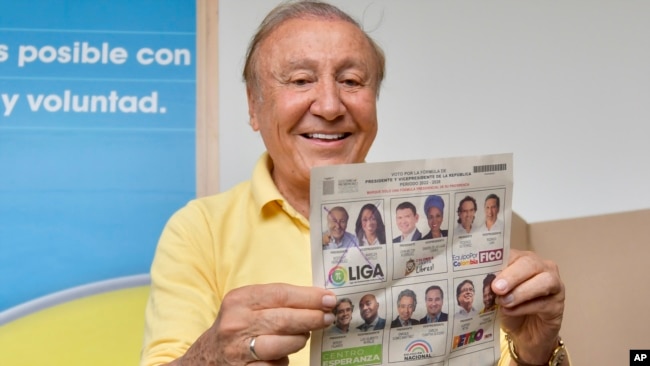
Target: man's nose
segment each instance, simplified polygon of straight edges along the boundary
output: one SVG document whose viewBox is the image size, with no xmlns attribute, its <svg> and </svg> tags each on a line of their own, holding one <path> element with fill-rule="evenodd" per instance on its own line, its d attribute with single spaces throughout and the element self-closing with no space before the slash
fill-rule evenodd
<svg viewBox="0 0 650 366">
<path fill-rule="evenodd" d="M 317 86 L 314 91 L 315 92 L 313 101 L 310 108 L 310 112 L 315 115 L 319 116 L 328 121 L 333 121 L 344 114 L 345 114 L 346 110 L 345 106 L 341 99 L 341 91 L 337 82 L 333 80 L 324 79 L 319 81 Z"/>
</svg>

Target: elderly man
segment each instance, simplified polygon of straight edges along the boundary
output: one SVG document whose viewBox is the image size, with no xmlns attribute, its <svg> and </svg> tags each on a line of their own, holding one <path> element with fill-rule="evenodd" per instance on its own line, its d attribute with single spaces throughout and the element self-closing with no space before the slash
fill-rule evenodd
<svg viewBox="0 0 650 366">
<path fill-rule="evenodd" d="M 391 321 L 391 328 L 405 327 L 419 324 L 418 320 L 411 318 L 416 308 L 417 304 L 417 299 L 416 295 L 413 291 L 409 289 L 405 289 L 400 292 L 397 299 L 397 309 L 398 315 L 395 320 Z"/>
<path fill-rule="evenodd" d="M 267 149 L 254 169 L 251 179 L 223 193 L 193 201 L 173 215 L 163 230 L 151 269 L 152 286 L 146 313 L 145 337 L 141 365 L 242 365 L 260 360 L 268 364 L 309 365 L 309 349 L 305 347 L 312 331 L 326 328 L 333 323 L 336 298 L 331 291 L 311 286 L 311 259 L 309 214 L 310 168 L 322 165 L 364 162 L 378 129 L 376 102 L 384 72 L 384 57 L 381 50 L 353 19 L 329 4 L 300 1 L 279 5 L 263 21 L 249 48 L 244 69 L 249 106 L 250 126 L 260 133 Z M 500 272 L 493 285 L 500 307 L 501 323 L 520 359 L 531 364 L 545 364 L 559 343 L 559 333 L 564 306 L 564 288 L 556 265 L 528 252 L 511 251 L 508 268 Z M 502 347 L 502 365 L 510 364 L 507 347 Z"/>
<path fill-rule="evenodd" d="M 337 206 L 330 209 L 327 215 L 328 230 L 323 235 L 323 249 L 333 249 L 346 248 L 358 245 L 356 236 L 346 231 L 349 218 L 347 211 L 342 206 Z"/>
</svg>

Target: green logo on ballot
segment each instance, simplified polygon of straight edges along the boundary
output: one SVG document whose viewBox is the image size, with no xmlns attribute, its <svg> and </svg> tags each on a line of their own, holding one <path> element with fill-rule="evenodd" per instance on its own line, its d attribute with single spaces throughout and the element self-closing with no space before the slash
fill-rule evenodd
<svg viewBox="0 0 650 366">
<path fill-rule="evenodd" d="M 350 366 L 373 365 L 382 364 L 382 345 L 371 345 L 361 347 L 329 351 L 323 352 L 321 360 L 322 360 L 322 366 Z"/>
</svg>

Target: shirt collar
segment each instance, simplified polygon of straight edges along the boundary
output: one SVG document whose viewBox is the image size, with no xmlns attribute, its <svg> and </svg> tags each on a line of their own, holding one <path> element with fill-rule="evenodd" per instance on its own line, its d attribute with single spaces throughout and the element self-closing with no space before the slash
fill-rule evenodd
<svg viewBox="0 0 650 366">
<path fill-rule="evenodd" d="M 263 213 L 264 209 L 269 205 L 277 205 L 291 217 L 296 219 L 309 229 L 309 222 L 305 217 L 292 207 L 280 193 L 272 178 L 271 173 L 273 166 L 273 161 L 266 151 L 264 152 L 255 165 L 252 175 L 251 187 L 254 201 L 260 213 Z"/>
</svg>

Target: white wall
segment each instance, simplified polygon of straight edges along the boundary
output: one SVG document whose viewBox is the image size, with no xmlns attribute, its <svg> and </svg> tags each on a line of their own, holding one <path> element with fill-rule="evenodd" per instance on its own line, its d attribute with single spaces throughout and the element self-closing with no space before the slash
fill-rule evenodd
<svg viewBox="0 0 650 366">
<path fill-rule="evenodd" d="M 380 132 L 367 161 L 419 159 L 433 157 L 513 152 L 515 160 L 515 185 L 513 208 L 529 222 L 536 222 L 650 208 L 650 194 L 646 191 L 650 177 L 650 144 L 647 131 L 650 118 L 650 2 L 644 0 L 482 1 L 441 0 L 338 0 L 333 2 L 357 18 L 386 51 L 388 61 L 386 78 L 379 102 Z M 241 77 L 244 55 L 249 40 L 264 15 L 278 2 L 266 0 L 220 0 L 220 117 L 221 189 L 225 190 L 242 180 L 248 179 L 253 165 L 264 148 L 260 137 L 249 128 L 244 86 Z"/>
</svg>

